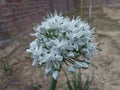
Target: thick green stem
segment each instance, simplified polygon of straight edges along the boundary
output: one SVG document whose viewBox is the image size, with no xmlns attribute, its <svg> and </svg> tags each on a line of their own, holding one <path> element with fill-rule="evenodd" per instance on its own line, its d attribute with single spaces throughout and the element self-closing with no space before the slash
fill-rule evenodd
<svg viewBox="0 0 120 90">
<path fill-rule="evenodd" d="M 50 83 L 49 90 L 55 90 L 56 89 L 57 81 L 57 80 L 52 77 L 51 78 L 51 82 Z M 61 70 L 61 66 L 63 65 L 61 65 L 58 71 L 60 72 Z"/>
<path fill-rule="evenodd" d="M 52 76 L 49 88 L 49 90 L 55 90 L 56 89 L 57 81 L 58 80 L 55 80 Z"/>
</svg>

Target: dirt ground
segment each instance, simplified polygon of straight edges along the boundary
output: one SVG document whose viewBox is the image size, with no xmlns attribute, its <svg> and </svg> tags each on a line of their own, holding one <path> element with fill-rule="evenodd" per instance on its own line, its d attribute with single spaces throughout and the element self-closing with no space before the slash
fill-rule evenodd
<svg viewBox="0 0 120 90">
<path fill-rule="evenodd" d="M 92 63 L 87 70 L 84 71 L 84 73 L 86 73 L 91 74 L 94 69 L 94 77 L 95 77 L 91 87 L 91 90 L 120 90 L 120 8 L 103 8 L 101 12 L 101 13 L 98 14 L 100 15 L 94 14 L 92 19 L 90 22 L 90 24 L 96 28 L 97 36 L 97 42 L 99 42 L 101 43 L 99 47 L 102 50 L 100 51 L 96 51 L 94 58 L 90 61 L 92 61 Z M 6 46 L 6 48 L 1 48 L 0 51 L 0 90 L 47 90 L 49 83 L 49 78 L 45 77 L 44 72 L 44 67 L 38 68 L 34 67 L 31 65 L 32 61 L 28 56 L 28 55 L 25 51 L 28 46 L 29 46 L 29 42 L 31 42 L 33 38 L 31 38 L 29 34 L 32 33 L 28 31 L 26 34 L 21 37 L 16 39 Z M 58 83 L 62 83 L 65 82 L 65 78 L 63 75 L 63 73 L 62 72 Z M 56 89 L 59 90 L 63 90 L 65 89 L 59 88 Z M 35 89 L 38 88 L 40 89 Z"/>
</svg>

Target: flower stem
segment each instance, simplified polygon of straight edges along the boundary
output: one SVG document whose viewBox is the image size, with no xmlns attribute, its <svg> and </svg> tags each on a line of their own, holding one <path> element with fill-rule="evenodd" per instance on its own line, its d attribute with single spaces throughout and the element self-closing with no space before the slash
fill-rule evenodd
<svg viewBox="0 0 120 90">
<path fill-rule="evenodd" d="M 49 88 L 49 90 L 55 90 L 56 89 L 57 81 L 58 80 L 55 80 L 52 76 Z"/>
<path fill-rule="evenodd" d="M 55 90 L 56 88 L 57 82 L 58 80 L 53 78 L 52 76 L 51 78 L 51 82 L 50 83 L 49 90 Z M 59 70 L 58 70 L 60 73 L 62 65 L 61 63 Z"/>
</svg>

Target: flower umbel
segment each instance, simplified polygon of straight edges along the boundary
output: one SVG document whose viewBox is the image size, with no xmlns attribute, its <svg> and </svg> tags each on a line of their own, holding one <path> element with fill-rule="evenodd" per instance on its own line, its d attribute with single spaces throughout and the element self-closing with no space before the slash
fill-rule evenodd
<svg viewBox="0 0 120 90">
<path fill-rule="evenodd" d="M 63 17 L 62 15 L 58 15 L 56 12 L 55 14 L 51 14 L 46 17 L 48 18 L 45 18 L 41 25 L 34 26 L 35 34 L 31 34 L 36 37 L 36 39 L 30 43 L 30 48 L 26 51 L 31 54 L 31 55 L 34 60 L 32 65 L 39 65 L 46 64 L 46 67 L 45 72 L 47 76 L 51 75 L 54 79 L 57 79 L 59 74 L 59 70 L 62 64 L 65 63 L 68 67 L 68 71 L 73 72 L 77 71 L 76 70 L 76 69 L 83 68 L 88 68 L 88 64 L 90 63 L 90 60 L 93 56 L 94 51 L 96 47 L 96 43 L 93 42 L 94 36 L 93 37 L 94 30 L 90 28 L 90 26 L 85 22 L 81 21 L 81 20 L 78 16 L 76 19 L 72 19 L 72 20 L 67 17 Z M 83 58 L 83 60 L 79 60 L 78 56 L 82 56 Z"/>
</svg>

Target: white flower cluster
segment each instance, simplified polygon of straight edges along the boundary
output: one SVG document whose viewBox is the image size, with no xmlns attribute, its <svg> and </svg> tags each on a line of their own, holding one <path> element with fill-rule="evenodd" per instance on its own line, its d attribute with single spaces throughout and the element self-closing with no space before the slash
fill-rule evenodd
<svg viewBox="0 0 120 90">
<path fill-rule="evenodd" d="M 93 42 L 94 35 L 93 37 L 94 30 L 91 30 L 89 25 L 88 24 L 84 22 L 78 17 L 74 19 L 74 17 L 72 20 L 66 17 L 64 17 L 55 13 L 56 14 L 51 14 L 47 16 L 47 18 L 43 21 L 41 25 L 34 26 L 35 34 L 31 34 L 33 35 L 37 38 L 36 39 L 30 43 L 30 48 L 26 51 L 31 54 L 33 59 L 33 65 L 39 65 L 46 64 L 46 68 L 45 71 L 46 75 L 52 75 L 53 78 L 56 79 L 58 78 L 60 67 L 61 69 L 61 64 L 64 63 L 67 65 L 68 65 L 68 71 L 73 72 L 77 71 L 76 70 L 76 69 L 83 68 L 88 68 L 88 64 L 90 63 L 89 59 L 93 57 L 93 53 L 97 44 Z M 78 60 L 78 56 L 83 56 L 84 58 L 84 60 L 82 61 Z"/>
</svg>

